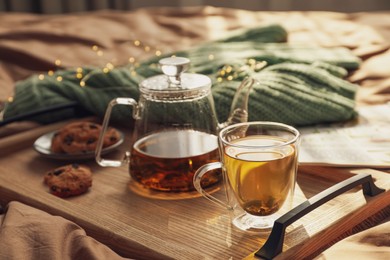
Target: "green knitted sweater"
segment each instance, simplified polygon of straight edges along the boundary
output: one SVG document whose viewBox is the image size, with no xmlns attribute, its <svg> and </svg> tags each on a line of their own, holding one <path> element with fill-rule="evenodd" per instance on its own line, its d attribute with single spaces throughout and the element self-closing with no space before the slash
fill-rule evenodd
<svg viewBox="0 0 390 260">
<path fill-rule="evenodd" d="M 288 34 L 281 26 L 272 25 L 235 32 L 223 39 L 207 43 L 188 49 L 148 59 L 136 66 L 129 64 L 105 72 L 100 68 L 83 67 L 83 73 L 88 75 L 84 86 L 80 87 L 80 80 L 76 76 L 77 71 L 73 69 L 58 70 L 52 76 L 46 75 L 42 80 L 36 74 L 16 84 L 13 101 L 7 104 L 4 113 L 5 120 L 35 110 L 50 109 L 50 107 L 68 103 L 77 104 L 76 109 L 53 111 L 28 118 L 41 123 L 49 123 L 80 115 L 94 115 L 102 117 L 110 100 L 117 97 L 131 97 L 137 100 L 139 96 L 138 84 L 145 78 L 161 73 L 157 65 L 159 59 L 173 55 L 188 57 L 191 61 L 191 72 L 208 75 L 212 80 L 212 91 L 219 120 L 224 121 L 228 115 L 233 96 L 242 79 L 248 76 L 254 77 L 260 82 L 250 94 L 249 107 L 249 121 L 264 120 L 282 122 L 298 126 L 348 120 L 356 115 L 354 98 L 358 86 L 343 79 L 349 70 L 358 68 L 360 60 L 344 48 L 325 48 L 286 44 Z M 113 110 L 112 121 L 121 122 L 132 121 L 128 106 Z M 258 71 L 257 64 L 264 60 L 269 65 Z M 62 81 L 57 80 L 58 75 L 62 77 Z"/>
</svg>

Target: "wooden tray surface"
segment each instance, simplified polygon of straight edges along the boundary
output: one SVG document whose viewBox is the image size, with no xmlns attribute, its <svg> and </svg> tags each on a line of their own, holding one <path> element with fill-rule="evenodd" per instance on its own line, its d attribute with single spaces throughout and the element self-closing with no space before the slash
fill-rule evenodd
<svg viewBox="0 0 390 260">
<path fill-rule="evenodd" d="M 253 233 L 240 231 L 232 225 L 229 212 L 217 207 L 196 193 L 184 194 L 176 194 L 146 193 L 131 182 L 127 166 L 116 168 L 105 168 L 98 166 L 94 160 L 81 162 L 91 167 L 94 173 L 93 186 L 89 192 L 80 196 L 64 199 L 58 198 L 50 194 L 47 187 L 43 184 L 43 176 L 46 171 L 71 162 L 46 159 L 33 150 L 32 145 L 35 139 L 44 133 L 57 129 L 65 123 L 60 123 L 35 129 L 8 137 L 0 140 L 0 202 L 4 205 L 10 201 L 16 200 L 43 210 L 54 215 L 59 215 L 76 223 L 86 230 L 87 234 L 107 245 L 122 256 L 140 259 L 241 259 L 249 256 L 261 246 L 267 239 L 269 232 Z M 390 215 L 389 205 L 390 197 L 390 174 L 370 169 L 355 170 L 305 166 L 299 168 L 297 189 L 295 197 L 295 205 L 327 188 L 360 172 L 370 172 L 374 176 L 376 184 L 387 191 L 375 197 L 365 197 L 359 187 L 339 196 L 318 208 L 290 226 L 287 230 L 283 252 L 278 258 L 301 258 L 314 256 L 333 243 L 361 225 L 368 227 L 378 223 Z M 110 155 L 114 158 L 119 158 L 126 149 L 126 142 L 119 150 Z M 222 190 L 214 194 L 223 198 Z"/>
</svg>

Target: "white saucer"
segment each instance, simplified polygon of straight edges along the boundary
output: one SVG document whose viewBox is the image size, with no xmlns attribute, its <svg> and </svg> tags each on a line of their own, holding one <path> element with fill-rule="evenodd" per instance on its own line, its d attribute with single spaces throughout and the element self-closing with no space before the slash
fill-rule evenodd
<svg viewBox="0 0 390 260">
<path fill-rule="evenodd" d="M 91 159 L 95 158 L 95 151 L 91 151 L 84 153 L 73 154 L 57 153 L 53 153 L 51 150 L 51 145 L 52 139 L 54 135 L 57 131 L 52 131 L 41 136 L 34 142 L 33 147 L 38 153 L 45 157 L 53 159 L 62 160 L 82 160 Z M 114 144 L 103 149 L 101 154 L 106 154 L 112 151 L 124 142 L 124 137 L 123 133 L 117 130 L 120 135 L 120 139 Z"/>
</svg>

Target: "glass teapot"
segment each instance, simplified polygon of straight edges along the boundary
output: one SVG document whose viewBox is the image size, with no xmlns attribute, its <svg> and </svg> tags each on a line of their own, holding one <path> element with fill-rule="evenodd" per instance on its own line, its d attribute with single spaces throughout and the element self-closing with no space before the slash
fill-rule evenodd
<svg viewBox="0 0 390 260">
<path fill-rule="evenodd" d="M 189 59 L 181 57 L 168 57 L 160 60 L 160 68 L 164 74 L 151 77 L 146 79 L 140 83 L 140 97 L 138 102 L 131 98 L 115 98 L 108 105 L 102 126 L 102 131 L 100 135 L 96 150 L 96 160 L 99 165 L 106 167 L 117 167 L 129 162 L 129 172 L 132 179 L 146 188 L 161 191 L 190 191 L 195 190 L 193 184 L 193 175 L 200 166 L 210 162 L 219 161 L 217 134 L 219 130 L 229 124 L 248 121 L 247 107 L 249 92 L 255 82 L 252 78 L 245 79 L 238 88 L 232 102 L 230 114 L 227 121 L 223 123 L 218 123 L 217 116 L 211 91 L 211 79 L 205 75 L 189 73 L 185 73 L 190 63 Z M 133 117 L 135 121 L 131 142 L 132 144 L 131 151 L 126 153 L 123 160 L 108 160 L 101 157 L 103 138 L 108 126 L 112 109 L 118 104 L 131 106 L 133 110 Z M 220 172 L 211 172 L 202 179 L 202 186 L 207 187 L 219 182 L 222 178 Z"/>
</svg>

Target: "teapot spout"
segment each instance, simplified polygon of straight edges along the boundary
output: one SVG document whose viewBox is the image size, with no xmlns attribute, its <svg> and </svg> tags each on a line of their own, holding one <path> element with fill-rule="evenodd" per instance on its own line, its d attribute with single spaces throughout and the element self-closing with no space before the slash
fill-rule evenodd
<svg viewBox="0 0 390 260">
<path fill-rule="evenodd" d="M 249 97 L 251 90 L 253 86 L 256 82 L 256 80 L 251 77 L 247 77 L 249 78 L 244 79 L 238 88 L 233 98 L 230 111 L 228 118 L 226 122 L 220 124 L 219 127 L 221 129 L 229 125 L 248 121 L 248 105 Z"/>
</svg>

